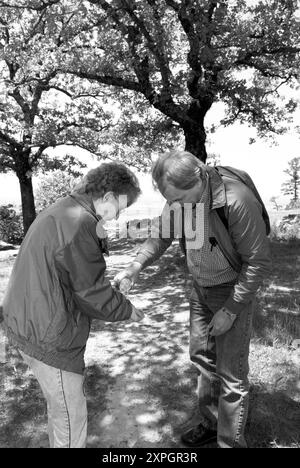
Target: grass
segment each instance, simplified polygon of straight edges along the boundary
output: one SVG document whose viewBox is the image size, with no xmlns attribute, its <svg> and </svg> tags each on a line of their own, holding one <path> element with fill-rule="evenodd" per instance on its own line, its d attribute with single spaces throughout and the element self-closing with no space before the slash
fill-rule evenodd
<svg viewBox="0 0 300 468">
<path fill-rule="evenodd" d="M 151 267 L 144 272 L 132 296 L 136 301 L 142 301 L 147 313 L 145 321 L 137 325 L 111 324 L 94 321 L 86 353 L 86 387 L 89 414 L 88 447 L 180 447 L 179 435 L 195 421 L 196 396 L 194 390 L 196 386 L 196 376 L 188 357 L 188 292 L 190 280 L 175 245 L 157 265 Z M 256 311 L 250 357 L 250 408 L 246 434 L 250 447 L 300 447 L 300 352 L 291 347 L 293 340 L 300 337 L 299 324 L 300 243 L 272 241 L 273 271 L 259 294 L 259 305 Z M 39 387 L 27 370 L 14 349 L 6 348 L 6 362 L 0 363 L 0 383 L 2 395 L 0 406 L 0 447 L 37 447 L 46 444 L 46 407 Z M 120 268 L 120 263 L 128 263 L 133 255 L 133 243 L 124 240 L 113 243 L 108 269 L 111 276 Z M 0 305 L 7 283 L 9 274 L 15 258 L 10 256 L 0 259 Z"/>
<path fill-rule="evenodd" d="M 258 296 L 259 304 L 254 323 L 254 336 L 262 340 L 263 343 L 274 346 L 279 345 L 290 346 L 296 338 L 300 338 L 300 240 L 292 240 L 288 242 L 274 240 L 271 244 L 271 248 L 273 263 L 272 273 L 266 281 L 264 286 L 260 291 Z"/>
</svg>

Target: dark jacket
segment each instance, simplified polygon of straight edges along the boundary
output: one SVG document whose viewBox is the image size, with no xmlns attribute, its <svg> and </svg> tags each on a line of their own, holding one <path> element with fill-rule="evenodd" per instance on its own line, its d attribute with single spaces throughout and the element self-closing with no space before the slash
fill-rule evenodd
<svg viewBox="0 0 300 468">
<path fill-rule="evenodd" d="M 269 243 L 266 233 L 266 226 L 262 214 L 262 207 L 252 191 L 243 183 L 229 176 L 221 177 L 215 169 L 208 167 L 211 196 L 211 203 L 209 215 L 209 221 L 214 236 L 221 250 L 234 270 L 239 274 L 237 282 L 231 295 L 224 305 L 234 313 L 239 313 L 254 297 L 266 274 L 270 271 L 271 261 Z M 161 232 L 156 233 L 157 238 L 148 239 L 142 246 L 135 260 L 142 264 L 144 268 L 158 259 L 174 240 L 174 222 L 170 219 L 170 237 L 162 238 Z M 228 231 L 225 227 L 218 214 L 216 208 L 224 207 L 225 213 L 228 223 Z M 158 221 L 157 225 L 160 231 L 162 223 Z M 171 210 L 166 209 L 167 217 Z M 165 220 L 165 225 L 169 223 Z"/>
<path fill-rule="evenodd" d="M 100 240 L 97 236 L 96 229 L 99 219 L 94 210 L 91 197 L 74 194 L 59 201 L 41 213 L 31 226 L 22 244 L 11 275 L 3 304 L 4 327 L 10 340 L 25 353 L 51 366 L 75 373 L 82 373 L 84 369 L 84 352 L 90 329 L 91 321 L 94 318 L 112 322 L 129 319 L 132 312 L 131 303 L 120 293 L 112 288 L 105 276 L 106 265 Z"/>
</svg>

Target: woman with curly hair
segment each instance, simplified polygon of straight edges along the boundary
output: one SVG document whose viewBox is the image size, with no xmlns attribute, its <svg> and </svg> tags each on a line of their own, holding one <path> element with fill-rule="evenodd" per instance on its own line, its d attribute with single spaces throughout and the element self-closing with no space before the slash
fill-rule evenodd
<svg viewBox="0 0 300 468">
<path fill-rule="evenodd" d="M 135 309 L 128 299 L 112 287 L 105 275 L 106 264 L 103 255 L 105 251 L 105 239 L 101 239 L 102 225 L 105 221 L 117 218 L 120 212 L 135 202 L 140 193 L 139 183 L 135 175 L 122 164 L 106 163 L 90 171 L 70 196 L 61 199 L 41 213 L 30 227 L 22 244 L 11 275 L 3 304 L 4 326 L 9 339 L 19 350 L 24 360 L 32 370 L 40 385 L 47 402 L 50 446 L 58 448 L 82 448 L 86 446 L 87 426 L 87 413 L 86 398 L 83 390 L 84 354 L 92 319 L 98 319 L 112 322 L 126 320 L 138 321 L 144 318 L 142 312 Z"/>
</svg>

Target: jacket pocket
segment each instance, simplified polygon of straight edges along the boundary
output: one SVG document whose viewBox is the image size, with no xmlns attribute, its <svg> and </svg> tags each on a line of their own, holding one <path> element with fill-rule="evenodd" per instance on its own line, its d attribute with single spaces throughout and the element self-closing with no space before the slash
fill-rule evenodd
<svg viewBox="0 0 300 468">
<path fill-rule="evenodd" d="M 68 316 L 64 310 L 60 309 L 55 314 L 50 324 L 49 325 L 44 337 L 42 341 L 48 344 L 57 341 L 57 340 L 64 332 L 64 331 L 69 324 Z"/>
<path fill-rule="evenodd" d="M 73 292 L 71 288 L 68 284 L 61 279 L 60 279 L 59 283 L 62 297 L 62 301 L 67 315 L 71 321 L 72 321 L 74 326 L 77 328 L 80 317 L 80 312 L 76 306 L 76 301 L 75 301 Z"/>
</svg>

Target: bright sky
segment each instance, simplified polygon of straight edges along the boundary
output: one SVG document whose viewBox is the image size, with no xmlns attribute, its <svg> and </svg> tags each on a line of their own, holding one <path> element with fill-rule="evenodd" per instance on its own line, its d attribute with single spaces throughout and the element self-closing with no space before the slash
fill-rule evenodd
<svg viewBox="0 0 300 468">
<path fill-rule="evenodd" d="M 211 142 L 211 148 L 213 152 L 220 154 L 222 165 L 229 165 L 247 171 L 253 179 L 264 201 L 267 203 L 272 196 L 280 196 L 282 199 L 281 190 L 281 184 L 286 180 L 287 176 L 283 171 L 288 168 L 288 163 L 291 159 L 300 155 L 300 133 L 289 133 L 283 136 L 276 137 L 276 141 L 277 145 L 273 145 L 269 142 L 258 140 L 257 143 L 250 145 L 248 139 L 255 135 L 255 131 L 243 125 L 236 124 L 228 128 L 220 128 L 215 135 Z"/>
</svg>

